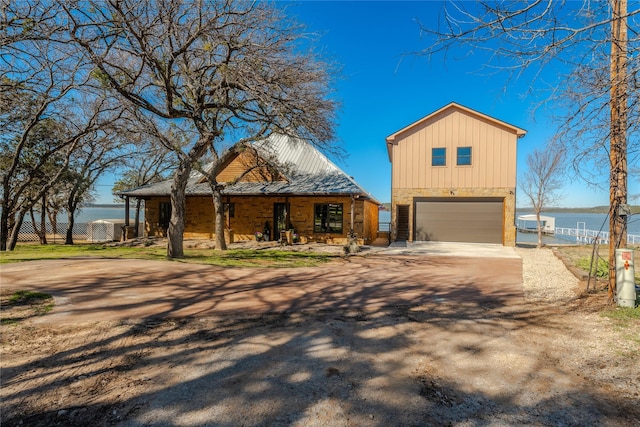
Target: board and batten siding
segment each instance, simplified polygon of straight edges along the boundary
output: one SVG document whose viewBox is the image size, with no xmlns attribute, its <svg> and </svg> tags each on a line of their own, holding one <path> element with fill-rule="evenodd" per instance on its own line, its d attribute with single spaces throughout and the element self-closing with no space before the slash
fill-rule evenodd
<svg viewBox="0 0 640 427">
<path fill-rule="evenodd" d="M 513 131 L 462 111 L 453 109 L 439 114 L 397 136 L 392 146 L 392 188 L 516 188 L 516 144 L 517 138 Z M 472 164 L 468 166 L 456 166 L 456 147 L 468 147 L 472 147 Z M 431 166 L 432 148 L 446 147 L 446 166 Z"/>
</svg>

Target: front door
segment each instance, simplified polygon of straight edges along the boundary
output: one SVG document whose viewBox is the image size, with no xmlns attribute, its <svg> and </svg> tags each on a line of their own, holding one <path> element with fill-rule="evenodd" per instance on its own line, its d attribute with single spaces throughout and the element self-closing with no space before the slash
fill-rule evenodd
<svg viewBox="0 0 640 427">
<path fill-rule="evenodd" d="M 274 225 L 273 230 L 273 240 L 280 240 L 280 232 L 287 229 L 287 203 L 274 203 L 273 222 Z"/>
<path fill-rule="evenodd" d="M 397 205 L 396 218 L 397 223 L 396 232 L 396 240 L 400 241 L 404 241 L 408 240 L 409 234 L 409 205 Z"/>
</svg>

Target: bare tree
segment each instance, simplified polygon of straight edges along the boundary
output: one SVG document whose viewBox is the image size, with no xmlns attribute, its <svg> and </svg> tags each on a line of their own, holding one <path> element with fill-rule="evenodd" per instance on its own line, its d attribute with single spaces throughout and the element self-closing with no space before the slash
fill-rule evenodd
<svg viewBox="0 0 640 427">
<path fill-rule="evenodd" d="M 89 70 L 84 69 L 83 57 L 58 41 L 59 28 L 57 11 L 47 1 L 2 2 L 1 38 L 3 53 L 0 57 L 0 118 L 0 190 L 1 194 L 0 241 L 0 250 L 14 250 L 19 230 L 25 216 L 60 179 L 65 172 L 72 154 L 85 136 L 94 132 L 111 119 L 105 109 L 106 104 L 99 94 L 81 96 L 80 88 L 85 86 Z M 87 100 L 83 108 L 78 108 L 78 100 Z"/>
<path fill-rule="evenodd" d="M 637 31 L 632 30 L 632 38 L 628 38 L 627 28 L 637 28 L 640 7 L 634 3 L 635 10 L 628 11 L 627 0 L 569 2 L 548 0 L 533 0 L 525 2 L 498 1 L 460 2 L 447 2 L 440 25 L 436 28 L 422 26 L 422 31 L 430 37 L 428 48 L 417 54 L 430 56 L 454 52 L 459 47 L 467 47 L 469 52 L 488 51 L 486 65 L 495 71 L 509 71 L 512 78 L 525 77 L 531 82 L 531 94 L 540 89 L 534 84 L 556 74 L 557 80 L 549 86 L 552 90 L 542 101 L 559 101 L 558 134 L 581 166 L 586 161 L 593 167 L 606 162 L 609 173 L 610 210 L 610 234 L 609 257 L 610 271 L 609 294 L 611 300 L 615 291 L 615 248 L 626 246 L 626 215 L 623 207 L 627 202 L 627 172 L 629 160 L 636 163 L 640 143 L 637 133 L 640 123 L 640 103 L 638 81 L 640 37 Z"/>
<path fill-rule="evenodd" d="M 68 13 L 71 37 L 89 56 L 97 68 L 93 75 L 150 118 L 158 122 L 158 129 L 171 131 L 170 122 L 189 137 L 187 149 L 175 149 L 178 158 L 171 193 L 172 212 L 169 226 L 167 256 L 173 258 L 183 256 L 183 241 L 186 185 L 192 169 L 208 151 L 216 170 L 226 150 L 242 148 L 274 131 L 306 138 L 321 146 L 332 139 L 335 103 L 328 97 L 328 66 L 303 49 L 301 28 L 290 21 L 273 5 L 266 2 L 167 0 L 108 0 L 76 2 L 71 7 L 61 0 L 60 5 Z M 220 232 L 224 222 L 221 195 L 223 187 L 211 173 L 210 178 L 216 214 L 216 246 L 225 248 L 224 235 Z M 171 145 L 171 135 L 165 135 L 165 141 Z"/>
<path fill-rule="evenodd" d="M 114 183 L 113 193 L 118 201 L 130 202 L 129 200 L 116 195 L 120 192 L 165 180 L 172 173 L 175 166 L 175 148 L 169 148 L 162 144 L 162 140 L 155 131 L 150 134 L 147 126 L 142 126 L 143 122 L 139 120 L 129 120 L 127 125 L 120 131 L 121 137 L 130 142 L 130 150 L 123 158 L 120 167 L 120 178 Z M 141 207 L 141 199 L 137 198 L 134 217 L 135 237 L 139 235 L 138 227 Z"/>
<path fill-rule="evenodd" d="M 73 229 L 75 221 L 75 214 L 81 204 L 92 201 L 93 197 L 92 191 L 96 182 L 106 171 L 113 170 L 117 165 L 122 153 L 121 148 L 124 144 L 109 133 L 102 131 L 85 136 L 78 148 L 72 154 L 67 170 L 62 179 L 62 184 L 64 185 L 65 207 L 68 217 L 68 226 L 64 243 L 69 245 L 73 244 Z"/>
<path fill-rule="evenodd" d="M 563 183 L 562 176 L 564 169 L 564 161 L 566 154 L 562 148 L 558 149 L 555 147 L 547 146 L 544 150 L 534 149 L 527 157 L 527 169 L 519 183 L 520 188 L 529 200 L 536 216 L 538 240 L 537 247 L 542 248 L 542 239 L 543 229 L 540 216 L 544 208 L 550 206 L 557 201 L 561 197 L 559 191 L 562 187 Z"/>
</svg>

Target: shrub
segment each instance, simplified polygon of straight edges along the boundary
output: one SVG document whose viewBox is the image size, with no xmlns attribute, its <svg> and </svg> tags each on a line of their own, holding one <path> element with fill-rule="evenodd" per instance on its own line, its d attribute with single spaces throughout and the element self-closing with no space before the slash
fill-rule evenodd
<svg viewBox="0 0 640 427">
<path fill-rule="evenodd" d="M 609 274 L 609 263 L 604 259 L 598 257 L 597 262 L 591 262 L 591 257 L 586 258 L 581 258 L 576 261 L 576 266 L 588 272 L 593 276 L 597 278 L 604 279 L 608 278 Z"/>
</svg>

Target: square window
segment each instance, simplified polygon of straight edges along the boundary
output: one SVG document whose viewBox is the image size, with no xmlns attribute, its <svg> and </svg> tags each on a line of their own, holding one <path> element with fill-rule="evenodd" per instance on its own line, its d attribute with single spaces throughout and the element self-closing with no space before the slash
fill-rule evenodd
<svg viewBox="0 0 640 427">
<path fill-rule="evenodd" d="M 314 209 L 315 212 L 314 217 L 314 232 L 325 233 L 342 233 L 343 229 L 343 204 L 330 204 L 315 204 Z"/>
<path fill-rule="evenodd" d="M 472 156 L 472 147 L 458 147 L 457 150 L 457 165 L 470 165 L 472 164 L 471 160 Z"/>
<path fill-rule="evenodd" d="M 446 148 L 442 147 L 440 148 L 432 148 L 432 166 L 446 166 Z"/>
</svg>

